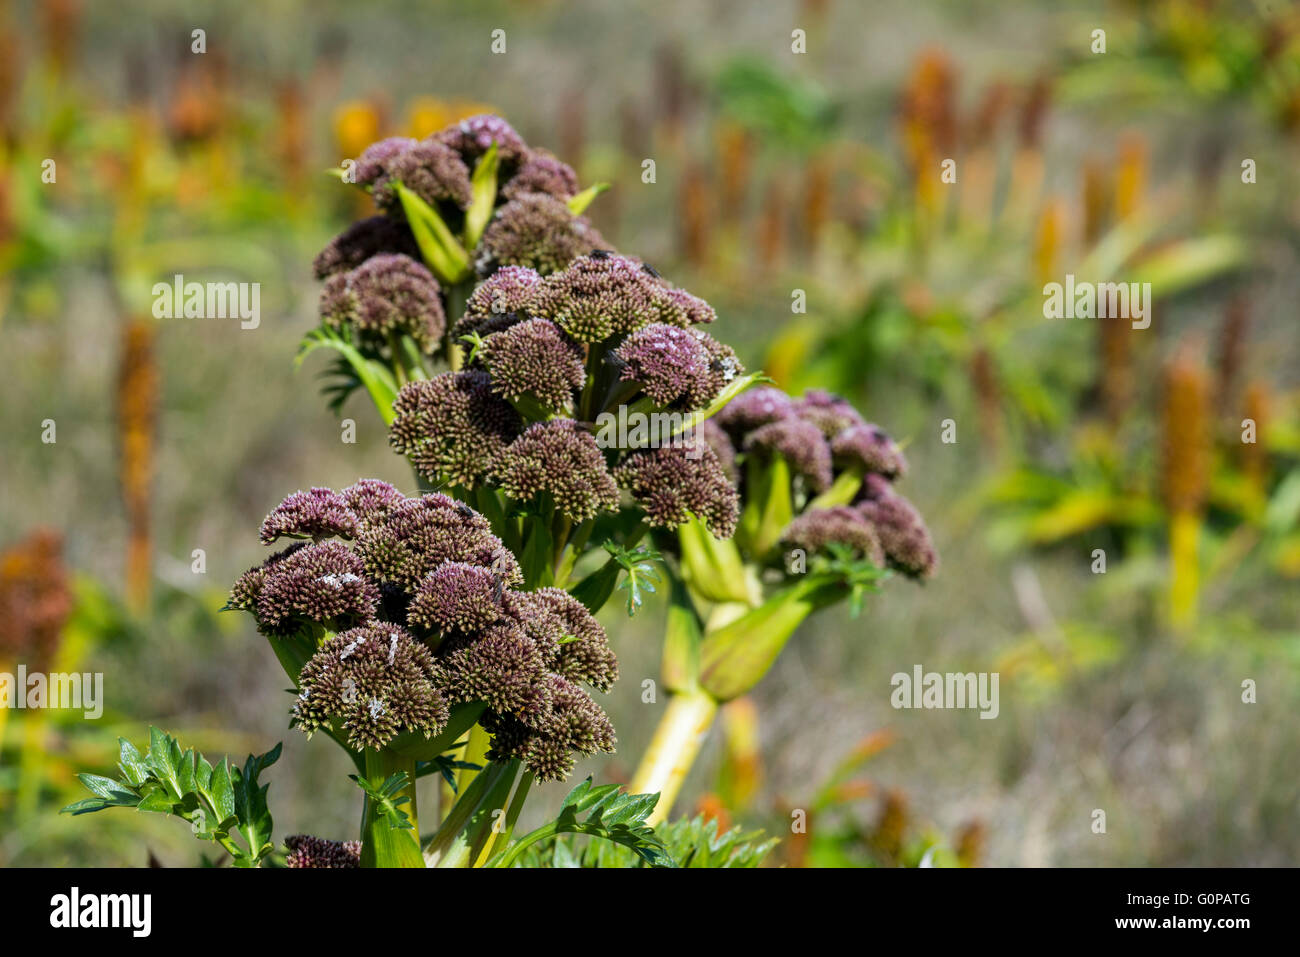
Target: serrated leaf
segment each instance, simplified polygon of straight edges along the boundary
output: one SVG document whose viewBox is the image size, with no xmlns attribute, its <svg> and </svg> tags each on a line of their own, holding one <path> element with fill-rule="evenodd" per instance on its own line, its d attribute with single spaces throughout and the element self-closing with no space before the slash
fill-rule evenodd
<svg viewBox="0 0 1300 957">
<path fill-rule="evenodd" d="M 222 823 L 235 816 L 235 796 L 227 759 L 224 756 L 212 773 L 209 796 L 214 809 Z"/>
<path fill-rule="evenodd" d="M 143 797 L 139 800 L 136 806 L 139 810 L 151 812 L 168 814 L 172 813 L 178 802 L 172 801 L 166 791 L 161 786 L 152 789 Z"/>
<path fill-rule="evenodd" d="M 88 773 L 81 773 L 76 776 L 87 788 L 100 797 L 110 801 L 126 798 L 133 805 L 139 799 L 136 794 L 121 783 L 110 778 Z"/>
<path fill-rule="evenodd" d="M 119 738 L 120 755 L 119 760 L 119 768 L 126 783 L 134 787 L 139 787 L 148 779 L 149 769 L 139 752 L 132 744 L 125 739 Z"/>
<path fill-rule="evenodd" d="M 512 866 L 531 845 L 567 833 L 588 835 L 626 847 L 641 861 L 652 867 L 676 867 L 653 828 L 645 823 L 645 819 L 652 811 L 658 800 L 658 795 L 631 795 L 620 793 L 618 785 L 592 786 L 592 778 L 587 778 L 568 793 L 556 819 L 522 837 L 492 860 L 492 866 Z"/>
</svg>

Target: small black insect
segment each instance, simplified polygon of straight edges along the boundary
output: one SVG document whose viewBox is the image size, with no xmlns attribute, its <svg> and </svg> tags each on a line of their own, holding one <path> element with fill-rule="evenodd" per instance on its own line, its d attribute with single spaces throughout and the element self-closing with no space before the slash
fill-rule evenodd
<svg viewBox="0 0 1300 957">
<path fill-rule="evenodd" d="M 462 518 L 469 519 L 475 518 L 476 514 L 473 509 L 463 502 L 456 501 L 455 505 L 456 509 Z"/>
<path fill-rule="evenodd" d="M 610 258 L 615 255 L 614 251 L 606 249 L 594 249 L 589 255 L 591 259 L 602 260 Z"/>
<path fill-rule="evenodd" d="M 642 266 L 643 271 L 655 278 L 662 278 L 661 275 L 654 267 L 647 263 L 643 263 Z"/>
</svg>

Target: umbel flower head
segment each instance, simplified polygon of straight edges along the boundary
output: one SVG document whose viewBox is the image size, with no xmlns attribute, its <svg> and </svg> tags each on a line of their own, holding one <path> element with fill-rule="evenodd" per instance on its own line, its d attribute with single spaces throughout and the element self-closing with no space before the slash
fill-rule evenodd
<svg viewBox="0 0 1300 957">
<path fill-rule="evenodd" d="M 544 193 L 526 192 L 509 201 L 497 211 L 481 238 L 476 265 L 479 274 L 485 276 L 504 266 L 525 266 L 545 275 L 561 270 L 578 258 L 608 244 L 586 217 L 573 215 L 564 201 Z"/>
<path fill-rule="evenodd" d="M 701 330 L 690 330 L 662 323 L 653 323 L 632 332 L 613 353 L 622 366 L 621 379 L 639 382 L 648 396 L 662 407 L 677 406 L 689 409 L 703 408 L 736 376 L 744 371 L 733 351 Z"/>
<path fill-rule="evenodd" d="M 407 455 L 420 475 L 435 483 L 495 487 L 517 502 L 549 507 L 575 524 L 618 508 L 620 484 L 655 526 L 674 527 L 697 515 L 718 535 L 730 535 L 735 526 L 734 453 L 709 438 L 717 431 L 710 423 L 704 441 L 650 456 L 645 449 L 685 430 L 685 422 L 672 434 L 658 421 L 614 435 L 619 416 L 635 406 L 681 415 L 705 409 L 744 371 L 733 351 L 693 325 L 715 318 L 709 304 L 669 284 L 650 267 L 634 259 L 604 252 L 582 257 L 562 271 L 546 276 L 523 266 L 504 267 L 476 288 L 454 330 L 472 345 L 467 370 L 407 384 L 398 394 L 390 435 L 392 447 Z"/>
<path fill-rule="evenodd" d="M 739 499 L 737 491 L 713 448 L 702 438 L 697 436 L 679 445 L 637 451 L 629 455 L 616 470 L 616 477 L 620 485 L 629 489 L 637 502 L 645 511 L 647 523 L 653 526 L 675 527 L 685 522 L 693 515 L 699 517 L 718 539 L 728 538 L 734 533 L 739 514 Z"/>
<path fill-rule="evenodd" d="M 313 268 L 316 278 L 323 280 L 333 275 L 354 269 L 373 256 L 385 253 L 400 253 L 418 261 L 420 254 L 414 237 L 405 222 L 386 216 L 380 215 L 367 218 L 354 223 L 332 240 L 314 259 Z"/>
<path fill-rule="evenodd" d="M 512 172 L 529 154 L 529 148 L 518 133 L 501 117 L 490 114 L 480 114 L 465 119 L 435 134 L 431 138 L 450 147 L 467 162 L 477 161 L 495 142 L 502 165 Z"/>
<path fill-rule="evenodd" d="M 425 266 L 408 256 L 398 253 L 382 253 L 373 256 L 349 271 L 332 275 L 326 282 L 320 299 L 320 314 L 325 325 L 338 328 L 350 323 L 371 346 L 386 345 L 391 335 L 409 335 L 426 353 L 436 351 L 446 323 L 438 282 Z"/>
<path fill-rule="evenodd" d="M 539 288 L 532 304 L 534 314 L 553 321 L 577 340 L 589 343 L 605 340 L 616 334 L 627 334 L 655 322 L 683 327 L 713 321 L 715 313 L 706 302 L 670 285 L 649 266 L 634 259 L 605 252 L 597 252 L 577 259 L 563 271 L 548 276 Z"/>
<path fill-rule="evenodd" d="M 309 734 L 326 727 L 356 749 L 385 747 L 400 735 L 434 736 L 446 726 L 451 708 L 480 701 L 487 707 L 480 720 L 488 730 L 502 729 L 493 754 L 520 758 L 542 778 L 563 777 L 573 766 L 575 754 L 613 749 L 614 735 L 608 719 L 578 682 L 606 691 L 617 676 L 617 662 L 602 627 L 579 602 L 561 590 L 517 591 L 522 578 L 517 560 L 491 532 L 488 520 L 461 502 L 439 492 L 411 498 L 378 480 L 364 480 L 339 492 L 321 488 L 291 494 L 263 523 L 263 539 L 271 542 L 281 535 L 334 539 L 297 542 L 241 576 L 232 590 L 228 606 L 251 611 L 263 632 L 277 639 L 310 640 L 312 652 L 299 674 L 292 723 Z M 304 843 L 300 849 L 305 861 L 325 847 Z"/>
<path fill-rule="evenodd" d="M 538 148 L 530 150 L 516 173 L 503 187 L 502 194 L 509 200 L 528 193 L 542 193 L 560 200 L 568 200 L 579 192 L 578 178 L 573 169 L 546 150 Z"/>
<path fill-rule="evenodd" d="M 468 299 L 465 313 L 456 323 L 454 331 L 457 336 L 466 336 L 475 333 L 485 336 L 505 329 L 530 317 L 529 310 L 542 281 L 541 275 L 531 268 L 519 266 L 508 266 L 500 269 L 489 278 L 478 285 Z"/>
<path fill-rule="evenodd" d="M 617 487 L 593 436 L 572 419 L 554 419 L 531 425 L 504 450 L 496 465 L 495 477 L 499 485 L 511 498 L 526 502 L 534 501 L 544 493 L 549 495 L 558 510 L 574 522 L 581 522 L 617 505 Z"/>
<path fill-rule="evenodd" d="M 439 351 L 448 291 L 472 278 L 469 263 L 480 280 L 512 266 L 527 267 L 541 276 L 564 269 L 575 259 L 609 245 L 588 220 L 570 209 L 567 202 L 580 192 L 575 171 L 545 149 L 530 148 L 505 120 L 485 113 L 465 120 L 422 139 L 392 136 L 369 145 L 356 160 L 348 180 L 369 192 L 382 214 L 355 223 L 331 241 L 313 262 L 315 276 L 327 282 L 321 305 L 322 322 L 327 328 L 356 327 L 356 345 L 368 359 L 383 356 L 392 345 L 390 336 L 410 336 L 426 355 Z M 471 244 L 441 259 L 432 251 L 428 263 L 443 284 L 405 264 L 407 260 L 424 270 L 423 251 L 409 225 L 404 195 L 413 196 L 423 219 L 441 220 L 445 237 L 462 237 Z M 494 147 L 495 194 L 474 191 L 492 188 L 492 175 L 476 180 L 475 172 Z M 487 196 L 486 223 L 473 217 L 484 210 L 475 204 Z M 457 239 L 435 241 L 455 247 Z"/>
<path fill-rule="evenodd" d="M 758 511 L 763 504 L 750 496 L 769 493 L 764 486 L 750 487 L 776 455 L 782 458 L 805 491 L 790 490 L 795 516 L 778 535 L 787 546 L 817 553 L 836 543 L 881 567 L 887 565 L 913 578 L 930 578 L 937 566 L 937 558 L 927 527 L 917 510 L 893 488 L 892 482 L 906 473 L 906 462 L 897 444 L 881 428 L 865 421 L 846 399 L 816 389 L 797 400 L 772 387 L 752 389 L 733 400 L 717 415 L 717 427 L 702 434 L 722 463 L 739 458 L 742 467 L 738 471 L 743 509 Z M 842 485 L 849 490 L 839 500 L 821 505 L 814 496 Z"/>
<path fill-rule="evenodd" d="M 918 511 L 881 476 L 869 474 L 864 484 L 863 497 L 856 509 L 874 527 L 891 566 L 914 578 L 930 578 L 937 569 L 938 559 L 928 529 Z"/>
<path fill-rule="evenodd" d="M 832 544 L 846 545 L 858 556 L 869 560 L 879 567 L 885 567 L 886 556 L 875 526 L 856 508 L 847 505 L 828 508 L 815 508 L 807 510 L 792 521 L 785 532 L 784 539 L 789 546 L 812 552 L 822 551 Z"/>
<path fill-rule="evenodd" d="M 309 491 L 298 491 L 291 494 L 267 516 L 263 523 L 260 536 L 263 544 L 272 544 L 281 537 L 320 539 L 336 537 L 352 538 L 356 530 L 356 517 L 346 499 L 334 490 L 326 488 L 313 488 Z"/>
<path fill-rule="evenodd" d="M 488 337 L 476 358 L 490 375 L 493 392 L 509 400 L 519 401 L 530 395 L 549 411 L 563 412 L 569 410 L 576 392 L 582 388 L 586 378 L 581 349 L 552 323 L 543 319 L 529 319 Z"/>
<path fill-rule="evenodd" d="M 343 842 L 330 840 L 309 835 L 293 835 L 285 839 L 286 855 L 286 866 L 290 868 L 330 868 L 337 869 L 360 868 L 361 842 L 356 840 Z"/>
<path fill-rule="evenodd" d="M 432 207 L 445 201 L 461 209 L 469 207 L 472 197 L 470 171 L 459 154 L 446 145 L 435 140 L 425 140 L 411 143 L 405 148 L 374 164 L 376 173 L 369 183 L 375 203 L 382 209 L 396 212 L 402 209 L 396 188 L 399 183 Z"/>
<path fill-rule="evenodd" d="M 480 370 L 467 370 L 409 383 L 399 393 L 393 405 L 395 417 L 390 429 L 390 444 L 397 453 L 406 455 L 419 473 L 435 481 L 472 487 L 493 471 L 497 460 L 523 428 L 522 419 L 513 407 L 494 391 L 491 376 Z"/>
<path fill-rule="evenodd" d="M 377 621 L 346 631 L 328 639 L 302 669 L 299 679 L 299 693 L 293 708 L 293 724 L 310 733 L 338 721 L 353 747 L 379 748 L 403 732 L 418 732 L 428 736 L 443 728 L 449 716 L 449 705 L 435 684 L 436 676 L 433 656 L 428 647 L 416 641 L 401 626 Z"/>
</svg>

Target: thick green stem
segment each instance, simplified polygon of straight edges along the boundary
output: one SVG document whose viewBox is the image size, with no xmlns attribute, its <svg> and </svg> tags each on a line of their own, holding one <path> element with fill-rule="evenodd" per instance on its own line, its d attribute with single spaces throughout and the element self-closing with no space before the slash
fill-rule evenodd
<svg viewBox="0 0 1300 957">
<path fill-rule="evenodd" d="M 654 826 L 666 819 L 712 725 L 718 711 L 718 701 L 702 689 L 671 695 L 664 714 L 628 788 L 634 794 L 659 793 L 659 801 L 646 822 Z"/>
<path fill-rule="evenodd" d="M 365 799 L 361 832 L 361 867 L 384 867 L 415 868 L 424 867 L 424 862 L 420 853 L 418 833 L 418 813 L 416 803 L 416 761 L 412 758 L 404 757 L 387 750 L 368 749 L 365 754 L 366 777 L 377 786 L 394 773 L 403 772 L 407 773 L 407 786 L 402 792 L 411 799 L 403 808 L 414 825 L 414 829 L 401 829 L 392 827 L 369 796 Z"/>
</svg>

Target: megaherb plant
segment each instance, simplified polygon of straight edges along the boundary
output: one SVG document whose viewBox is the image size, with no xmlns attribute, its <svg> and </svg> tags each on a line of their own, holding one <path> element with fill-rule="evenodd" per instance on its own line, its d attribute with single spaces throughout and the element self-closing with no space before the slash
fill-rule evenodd
<svg viewBox="0 0 1300 957">
<path fill-rule="evenodd" d="M 228 606 L 252 612 L 294 685 L 293 725 L 327 735 L 349 751 L 365 801 L 359 842 L 333 842 L 299 836 L 286 842 L 289 865 L 438 866 L 513 865 L 531 845 L 568 833 L 611 839 L 652 867 L 672 862 L 646 821 L 657 796 L 584 783 L 570 793 L 555 821 L 514 841 L 511 834 L 534 780 L 564 779 L 578 756 L 614 749 L 614 728 L 581 685 L 608 690 L 618 666 L 594 613 L 612 596 L 621 575 L 632 613 L 658 578 L 653 550 L 637 544 L 649 527 L 672 528 L 697 514 L 722 536 L 732 532 L 738 499 L 714 452 L 687 432 L 751 383 L 730 349 L 692 326 L 714 320 L 713 309 L 636 260 L 614 254 L 578 213 L 597 189 L 579 193 L 572 170 L 542 151 L 530 150 L 503 120 L 484 115 L 421 140 L 388 139 L 369 147 L 342 177 L 365 188 L 383 212 L 344 231 L 315 261 L 322 279 L 321 326 L 304 341 L 304 354 L 326 347 L 339 353 L 329 391 L 336 407 L 359 387 L 366 390 L 423 483 L 413 498 L 380 481 L 292 494 L 263 523 L 262 539 L 302 538 L 237 581 Z M 251 757 L 242 774 L 211 763 L 157 731 L 146 756 L 123 743 L 122 780 L 85 777 L 96 797 L 69 809 L 77 814 L 125 804 L 178 815 L 247 867 L 275 858 L 265 797 L 255 778 L 279 753 Z M 416 781 L 434 773 L 445 781 L 437 827 L 421 842 Z M 737 861 L 762 857 L 745 842 L 733 841 Z"/>
<path fill-rule="evenodd" d="M 676 556 L 672 599 L 663 654 L 662 679 L 672 696 L 630 786 L 633 791 L 649 787 L 661 797 L 649 821 L 664 821 L 722 704 L 747 693 L 766 675 L 799 626 L 813 613 L 847 598 L 855 615 L 866 596 L 894 571 L 916 579 L 928 578 L 936 569 L 937 557 L 921 515 L 891 484 L 907 470 L 901 450 L 881 428 L 867 422 L 845 399 L 814 389 L 797 400 L 772 387 L 758 387 L 737 398 L 701 428 L 701 434 L 738 487 L 742 506 L 734 537 L 719 540 L 697 516 L 679 524 L 675 536 L 661 536 L 663 548 Z"/>
</svg>

